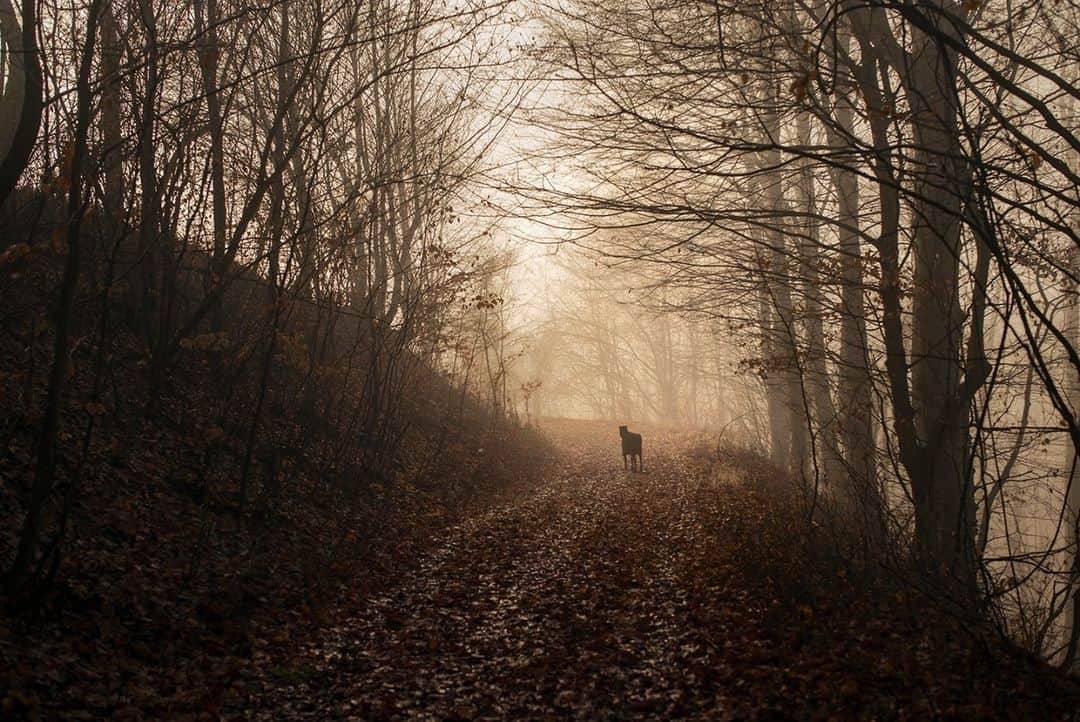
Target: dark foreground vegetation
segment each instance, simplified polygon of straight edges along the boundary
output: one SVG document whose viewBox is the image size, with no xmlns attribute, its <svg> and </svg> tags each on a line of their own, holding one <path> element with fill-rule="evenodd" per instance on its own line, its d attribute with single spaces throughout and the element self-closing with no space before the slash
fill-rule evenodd
<svg viewBox="0 0 1080 722">
<path fill-rule="evenodd" d="M 58 418 L 54 478 L 43 500 L 35 496 L 42 418 L 55 331 L 42 311 L 59 272 L 47 249 L 7 263 L 0 312 L 0 388 L 4 445 L 0 453 L 0 554 L 9 570 L 0 630 L 0 701 L 4 717 L 36 719 L 171 718 L 189 714 L 216 717 L 235 693 L 243 669 L 276 680 L 300 644 L 342 600 L 386 586 L 433 532 L 483 504 L 492 494 L 519 488 L 537 477 L 546 445 L 536 434 L 490 414 L 444 376 L 419 363 L 407 368 L 408 390 L 394 373 L 385 377 L 395 409 L 376 417 L 357 418 L 371 403 L 372 377 L 334 371 L 365 351 L 339 329 L 329 329 L 316 389 L 305 384 L 304 362 L 275 353 L 271 374 L 259 374 L 267 352 L 236 355 L 245 337 L 241 330 L 196 336 L 154 388 L 138 338 L 126 324 L 124 299 L 96 306 L 93 289 L 80 288 L 64 402 Z M 10 570 L 33 512 L 40 514 L 35 553 L 20 585 Z M 103 339 L 102 316 L 117 318 Z M 282 344 L 296 342 L 280 331 Z"/>
</svg>

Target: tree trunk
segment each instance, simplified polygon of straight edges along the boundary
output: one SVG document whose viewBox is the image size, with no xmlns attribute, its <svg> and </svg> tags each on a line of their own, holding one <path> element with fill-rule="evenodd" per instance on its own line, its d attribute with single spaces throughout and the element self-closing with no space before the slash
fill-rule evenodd
<svg viewBox="0 0 1080 722">
<path fill-rule="evenodd" d="M 30 159 L 41 123 L 43 107 L 43 82 L 37 40 L 38 20 L 35 0 L 22 0 L 21 12 L 17 15 L 9 0 L 4 0 L 0 5 L 0 42 L 3 46 L 4 76 L 5 80 L 0 108 L 0 207 L 4 204 L 16 186 Z"/>
<path fill-rule="evenodd" d="M 805 306 L 803 325 L 805 329 L 807 347 L 805 365 L 805 380 L 812 409 L 813 425 L 822 461 L 823 481 L 827 484 L 839 483 L 845 474 L 836 431 L 837 417 L 830 390 L 824 334 L 822 279 L 820 274 L 821 250 L 820 223 L 816 217 L 818 211 L 815 189 L 815 180 L 809 157 L 798 162 L 798 173 L 795 186 L 800 210 L 805 214 L 797 249 L 799 254 L 800 270 Z M 799 145 L 809 148 L 812 143 L 810 117 L 807 112 L 800 112 L 796 120 Z"/>
<path fill-rule="evenodd" d="M 38 442 L 37 459 L 30 503 L 21 532 L 15 559 L 4 580 L 5 591 L 10 595 L 25 592 L 32 582 L 44 519 L 45 508 L 54 485 L 57 461 L 57 444 L 62 402 L 68 374 L 69 347 L 74 313 L 74 303 L 79 281 L 81 238 L 81 225 L 85 207 L 83 168 L 87 154 L 87 140 L 92 114 L 92 94 L 90 78 L 101 0 L 94 0 L 88 11 L 85 42 L 82 49 L 77 84 L 76 124 L 68 169 L 67 227 L 66 232 L 67 252 L 56 311 L 56 323 L 52 366 L 50 371 L 45 408 Z"/>
<path fill-rule="evenodd" d="M 1075 440 L 1069 438 L 1065 456 L 1066 512 L 1067 533 L 1073 556 L 1070 584 L 1072 588 L 1069 600 L 1069 641 L 1064 662 L 1066 667 L 1074 671 L 1077 667 L 1078 647 L 1080 643 L 1080 468 L 1080 457 Z M 1068 267 L 1070 274 L 1066 281 L 1066 319 L 1061 332 L 1074 348 L 1080 348 L 1080 290 L 1076 279 L 1080 278 L 1080 250 L 1074 246 L 1069 249 Z M 1066 359 L 1064 363 L 1066 378 L 1065 391 L 1074 419 L 1080 411 L 1080 372 Z M 1080 175 L 1080 152 L 1073 150 L 1068 156 L 1071 170 Z M 1080 228 L 1080 208 L 1073 206 L 1070 210 L 1074 228 Z M 1076 102 L 1069 97 L 1067 116 L 1076 124 Z"/>
<path fill-rule="evenodd" d="M 968 402 L 961 395 L 963 313 L 960 306 L 959 281 L 962 218 L 970 193 L 970 172 L 964 159 L 957 127 L 956 54 L 945 47 L 941 36 L 957 38 L 954 26 L 931 9 L 928 19 L 935 26 L 933 35 L 913 27 L 913 44 L 908 73 L 902 75 L 911 107 L 913 135 L 915 140 L 913 209 L 914 295 L 912 318 L 912 392 L 917 431 L 924 459 L 921 473 L 911 475 L 916 508 L 916 533 L 920 550 L 935 573 L 959 581 L 963 589 L 972 589 L 974 584 L 973 544 L 968 500 L 972 493 L 969 459 Z"/>
<path fill-rule="evenodd" d="M 764 97 L 762 147 L 757 175 L 759 195 L 772 219 L 763 230 L 763 242 L 766 247 L 764 282 L 768 300 L 772 305 L 771 324 L 766 327 L 768 351 L 766 361 L 772 368 L 768 375 L 777 377 L 770 391 L 769 407 L 770 425 L 790 440 L 774 450 L 773 461 L 797 475 L 805 476 L 809 454 L 809 440 L 806 425 L 806 413 L 792 299 L 792 275 L 788 266 L 789 252 L 787 248 L 785 221 L 788 216 L 781 178 L 780 119 L 778 111 L 779 93 L 774 80 L 770 81 Z"/>
<path fill-rule="evenodd" d="M 953 19 L 967 8 L 942 0 L 931 0 L 902 8 L 911 39 L 910 51 L 902 47 L 882 9 L 846 2 L 860 45 L 863 67 L 858 80 L 867 104 L 877 158 L 875 165 L 882 205 L 882 237 L 878 245 L 882 267 L 881 285 L 887 368 L 901 460 L 911 480 L 914 502 L 917 552 L 928 573 L 964 603 L 974 600 L 975 572 L 969 432 L 969 403 L 975 392 L 962 383 L 962 329 L 964 318 L 959 299 L 959 263 L 962 221 L 971 193 L 970 167 L 964 155 L 959 135 L 956 54 L 948 45 L 964 41 Z M 888 65 L 900 77 L 907 99 L 915 150 L 909 166 L 912 179 L 911 218 L 914 258 L 911 384 L 909 389 L 907 359 L 904 353 L 898 242 L 893 228 L 900 224 L 895 169 L 890 156 L 888 126 L 893 113 L 884 103 L 873 64 Z"/>
<path fill-rule="evenodd" d="M 875 452 L 873 441 L 872 392 L 867 345 L 862 251 L 860 245 L 860 204 L 858 178 L 852 162 L 831 166 L 831 177 L 837 196 L 838 213 L 837 226 L 839 250 L 841 257 L 841 334 L 839 356 L 840 411 L 839 426 L 844 448 L 851 497 L 857 506 L 872 512 L 877 519 L 881 502 L 878 494 Z M 854 137 L 854 110 L 848 90 L 837 89 L 834 113 L 835 126 L 829 125 L 829 145 L 837 151 L 851 145 L 848 139 Z M 837 52 L 841 58 L 850 58 L 851 32 L 846 21 L 841 21 L 836 30 Z"/>
<path fill-rule="evenodd" d="M 226 255 L 227 217 L 226 194 L 224 177 L 223 120 L 218 75 L 220 48 L 218 40 L 218 18 L 217 0 L 197 0 L 195 11 L 197 30 L 203 36 L 199 51 L 199 58 L 208 115 L 208 130 L 210 137 L 210 163 L 213 221 L 213 244 L 211 264 L 211 281 L 208 287 L 214 295 L 213 307 L 209 314 L 212 329 L 219 332 L 223 327 L 221 296 L 213 291 L 223 286 L 228 262 Z"/>
<path fill-rule="evenodd" d="M 775 358 L 779 352 L 775 337 L 776 313 L 772 299 L 764 285 L 759 292 L 759 314 L 758 323 L 763 332 L 762 347 L 764 383 L 766 394 L 766 408 L 769 436 L 769 457 L 774 466 L 784 469 L 790 469 L 792 460 L 792 439 L 791 418 L 785 392 L 786 386 L 783 372 L 773 368 Z"/>
<path fill-rule="evenodd" d="M 123 162 L 122 112 L 120 95 L 122 87 L 120 73 L 122 50 L 119 40 L 117 23 L 113 8 L 113 1 L 109 0 L 102 9 L 101 26 L 101 98 L 102 168 L 104 179 L 104 208 L 110 231 L 118 237 L 124 218 L 123 205 L 125 188 Z"/>
<path fill-rule="evenodd" d="M 138 158 L 141 205 L 137 258 L 138 266 L 136 295 L 135 299 L 137 319 L 143 329 L 151 352 L 150 371 L 150 387 L 151 406 L 159 391 L 163 348 L 166 342 L 162 306 L 162 285 L 158 280 L 162 269 L 160 227 L 161 205 L 157 165 L 155 128 L 157 97 L 161 80 L 158 55 L 157 22 L 153 6 L 146 0 L 139 2 L 140 16 L 146 36 L 146 52 L 143 94 L 140 105 Z"/>
</svg>

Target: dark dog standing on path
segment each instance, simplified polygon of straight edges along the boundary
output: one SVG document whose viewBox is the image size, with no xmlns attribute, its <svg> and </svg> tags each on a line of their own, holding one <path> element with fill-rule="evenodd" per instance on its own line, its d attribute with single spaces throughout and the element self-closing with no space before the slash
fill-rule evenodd
<svg viewBox="0 0 1080 722">
<path fill-rule="evenodd" d="M 630 432 L 627 426 L 620 426 L 619 431 L 622 447 L 622 452 L 624 459 L 624 469 L 629 467 L 633 471 L 643 471 L 642 448 L 642 435 Z"/>
</svg>

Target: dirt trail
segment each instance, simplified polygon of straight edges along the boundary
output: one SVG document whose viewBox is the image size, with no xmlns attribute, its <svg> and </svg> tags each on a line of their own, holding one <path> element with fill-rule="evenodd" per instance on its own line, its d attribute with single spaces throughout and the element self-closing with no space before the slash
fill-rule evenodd
<svg viewBox="0 0 1080 722">
<path fill-rule="evenodd" d="M 950 692 L 934 689 L 934 664 L 919 669 L 889 658 L 914 640 L 875 640 L 876 629 L 821 641 L 811 631 L 837 622 L 827 611 L 779 602 L 770 581 L 748 582 L 731 558 L 775 539 L 761 539 L 768 512 L 739 487 L 706 485 L 691 470 L 684 448 L 646 442 L 646 473 L 623 472 L 616 443 L 575 432 L 558 439 L 563 453 L 550 482 L 528 495 L 450 529 L 392 588 L 369 599 L 360 613 L 326 632 L 280 675 L 281 686 L 252 717 L 259 719 L 676 719 L 834 719 L 962 717 L 1048 718 L 1036 702 L 1046 691 L 1034 687 L 979 691 L 972 702 L 941 702 Z"/>
</svg>

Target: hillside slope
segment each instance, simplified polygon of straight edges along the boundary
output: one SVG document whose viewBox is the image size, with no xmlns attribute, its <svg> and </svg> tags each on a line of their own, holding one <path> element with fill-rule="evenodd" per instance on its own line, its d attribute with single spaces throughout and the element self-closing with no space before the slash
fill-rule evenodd
<svg viewBox="0 0 1080 722">
<path fill-rule="evenodd" d="M 110 297 L 102 309 L 100 289 L 83 288 L 61 420 L 56 484 L 49 498 L 38 579 L 30 595 L 6 599 L 0 617 L 0 716 L 69 719 L 135 715 L 137 710 L 212 711 L 220 702 L 232 670 L 257 649 L 293 650 L 343 594 L 384 585 L 432 534 L 504 490 L 529 485 L 543 467 L 546 444 L 536 433 L 490 415 L 431 369 L 417 368 L 396 413 L 378 428 L 395 435 L 392 446 L 383 446 L 350 420 L 364 408 L 354 384 L 333 366 L 349 351 L 348 328 L 335 333 L 342 354 L 318 370 L 318 396 L 303 394 L 305 378 L 285 354 L 276 358 L 258 423 L 250 422 L 258 391 L 258 353 L 227 355 L 199 343 L 189 344 L 150 404 L 145 344 L 127 323 L 125 299 Z M 33 260 L 5 265 L 0 312 L 0 561 L 5 567 L 13 557 L 30 495 L 51 344 L 48 289 L 55 287 L 56 264 L 40 252 Z M 262 348 L 237 330 L 229 349 Z M 103 317 L 110 321 L 109 335 L 98 334 Z"/>
</svg>

